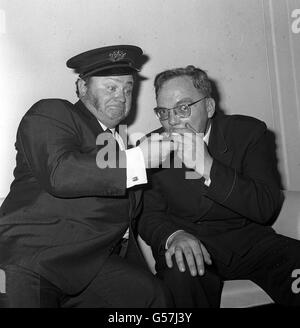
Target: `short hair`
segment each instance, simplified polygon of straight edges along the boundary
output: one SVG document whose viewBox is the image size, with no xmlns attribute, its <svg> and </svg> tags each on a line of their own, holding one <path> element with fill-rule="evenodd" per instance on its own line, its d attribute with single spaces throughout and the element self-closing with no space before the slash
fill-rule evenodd
<svg viewBox="0 0 300 328">
<path fill-rule="evenodd" d="M 211 96 L 212 89 L 211 82 L 208 77 L 207 73 L 199 68 L 197 68 L 192 65 L 188 65 L 187 67 L 183 68 L 178 68 L 164 71 L 160 73 L 155 77 L 154 83 L 156 98 L 160 89 L 165 82 L 173 78 L 181 76 L 187 76 L 191 77 L 193 84 L 195 88 L 199 89 L 204 96 Z"/>
<path fill-rule="evenodd" d="M 89 76 L 87 77 L 79 77 L 76 81 L 75 83 L 76 87 L 76 94 L 79 99 L 80 97 L 80 96 L 78 84 L 79 80 L 81 79 L 87 84 L 89 81 L 90 77 Z"/>
</svg>

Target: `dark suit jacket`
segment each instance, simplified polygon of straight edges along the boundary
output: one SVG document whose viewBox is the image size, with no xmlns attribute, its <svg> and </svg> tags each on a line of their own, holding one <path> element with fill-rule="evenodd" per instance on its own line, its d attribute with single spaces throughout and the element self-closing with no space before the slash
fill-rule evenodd
<svg viewBox="0 0 300 328">
<path fill-rule="evenodd" d="M 282 196 L 276 180 L 274 157 L 271 151 L 265 123 L 253 118 L 239 115 L 227 116 L 219 113 L 213 118 L 208 148 L 211 155 L 214 159 L 211 171 L 211 183 L 209 187 L 204 185 L 204 179 L 185 179 L 186 167 L 153 170 L 150 184 L 144 194 L 144 208 L 139 225 L 139 231 L 143 239 L 151 246 L 155 257 L 163 254 L 167 238 L 178 229 L 183 229 L 198 236 L 214 257 L 226 264 L 230 263 L 233 253 L 243 256 L 259 239 L 273 231 L 270 227 L 265 226 L 274 215 L 281 204 Z"/>
<path fill-rule="evenodd" d="M 65 100 L 49 99 L 38 101 L 24 116 L 18 129 L 16 145 L 17 152 L 16 165 L 14 172 L 15 177 L 9 194 L 2 205 L 0 213 L 0 265 L 19 264 L 39 273 L 67 293 L 72 294 L 76 293 L 86 286 L 100 269 L 103 262 L 111 252 L 116 243 L 121 239 L 130 223 L 130 233 L 129 250 L 135 253 L 134 260 L 144 261 L 136 246 L 134 223 L 140 207 L 141 191 L 127 192 L 126 185 L 125 153 L 121 152 L 118 160 L 122 168 L 110 168 L 100 169 L 96 164 L 96 154 L 102 146 L 96 144 L 96 139 L 103 131 L 97 119 L 87 110 L 80 100 L 74 105 Z M 111 135 L 112 142 L 116 142 Z"/>
</svg>

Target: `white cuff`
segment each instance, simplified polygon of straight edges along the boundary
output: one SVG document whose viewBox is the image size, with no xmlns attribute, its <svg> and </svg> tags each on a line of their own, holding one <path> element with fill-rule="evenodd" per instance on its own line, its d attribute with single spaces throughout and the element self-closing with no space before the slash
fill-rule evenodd
<svg viewBox="0 0 300 328">
<path fill-rule="evenodd" d="M 209 178 L 207 179 L 205 179 L 204 184 L 208 187 L 209 187 L 211 183 L 211 179 Z"/>
<path fill-rule="evenodd" d="M 126 154 L 126 162 L 127 184 L 127 188 L 130 188 L 136 185 L 143 184 L 147 183 L 147 176 L 146 171 L 143 154 L 141 149 L 139 147 L 135 147 L 124 151 Z"/>
<path fill-rule="evenodd" d="M 178 230 L 176 231 L 169 236 L 166 242 L 165 247 L 166 251 L 169 247 L 169 243 L 172 238 L 179 232 L 183 231 L 185 230 Z"/>
</svg>

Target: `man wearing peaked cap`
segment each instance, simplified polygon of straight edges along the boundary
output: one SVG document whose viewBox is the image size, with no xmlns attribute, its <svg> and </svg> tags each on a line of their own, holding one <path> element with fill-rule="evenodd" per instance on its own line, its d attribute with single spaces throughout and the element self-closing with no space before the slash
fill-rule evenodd
<svg viewBox="0 0 300 328">
<path fill-rule="evenodd" d="M 170 306 L 168 291 L 148 270 L 145 261 L 138 248 L 136 240 L 136 219 L 141 209 L 141 191 L 138 187 L 147 183 L 146 166 L 150 159 L 147 152 L 147 139 L 137 147 L 126 149 L 124 142 L 115 128 L 130 112 L 132 93 L 143 50 L 133 45 L 118 45 L 87 51 L 68 60 L 66 65 L 80 75 L 76 83 L 79 101 L 74 104 L 62 99 L 41 100 L 32 106 L 23 118 L 18 129 L 16 142 L 17 158 L 14 183 L 0 210 L 0 267 L 5 271 L 7 279 L 7 307 L 163 307 Z M 160 156 L 163 161 L 171 151 L 170 142 L 158 139 L 150 141 L 162 147 L 152 147 L 151 162 L 159 164 Z M 103 140 L 114 147 L 109 148 L 115 156 L 108 154 L 106 162 L 100 155 L 106 145 Z"/>
<path fill-rule="evenodd" d="M 121 45 L 119 46 L 111 46 L 100 48 L 85 52 L 69 59 L 67 62 L 67 66 L 74 69 L 79 75 L 82 78 L 89 76 L 110 76 L 131 74 L 139 71 L 137 65 L 143 53 L 141 49 L 138 47 L 130 45 Z"/>
</svg>

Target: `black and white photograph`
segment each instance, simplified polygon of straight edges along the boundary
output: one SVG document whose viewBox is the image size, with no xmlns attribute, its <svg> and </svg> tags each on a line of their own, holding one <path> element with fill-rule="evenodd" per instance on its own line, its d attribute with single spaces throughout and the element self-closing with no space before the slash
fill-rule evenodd
<svg viewBox="0 0 300 328">
<path fill-rule="evenodd" d="M 188 327 L 197 321 L 201 309 L 241 308 L 250 310 L 300 307 L 300 0 L 0 0 L 0 308 L 86 308 L 103 309 L 105 326 L 158 326 L 183 324 Z"/>
</svg>

